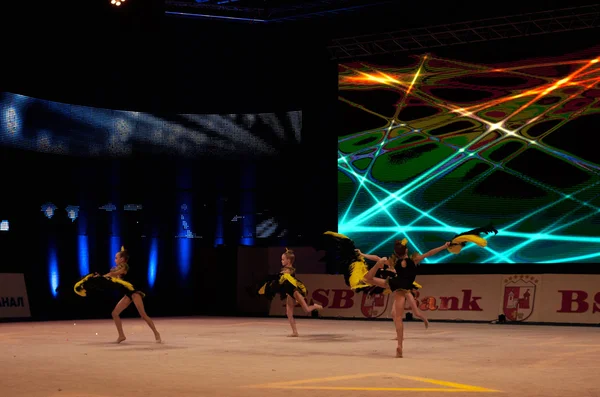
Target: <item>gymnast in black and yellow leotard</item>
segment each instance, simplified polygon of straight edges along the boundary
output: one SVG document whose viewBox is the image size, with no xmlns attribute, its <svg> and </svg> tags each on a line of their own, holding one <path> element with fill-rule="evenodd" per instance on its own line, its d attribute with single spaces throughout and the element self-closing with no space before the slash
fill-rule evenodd
<svg viewBox="0 0 600 397">
<path fill-rule="evenodd" d="M 342 234 L 329 231 L 324 233 L 325 240 L 327 246 L 334 245 L 335 254 L 329 257 L 328 269 L 333 269 L 336 274 L 343 274 L 346 285 L 356 293 L 365 293 L 369 295 L 382 294 L 387 294 L 392 293 L 390 289 L 368 283 L 365 277 L 372 265 L 367 264 L 366 259 L 373 262 L 378 262 L 382 258 L 376 255 L 362 253 L 361 250 L 356 248 L 352 239 Z M 395 264 L 389 264 L 385 263 L 383 267 L 377 270 L 375 277 L 385 279 L 396 276 Z"/>
<path fill-rule="evenodd" d="M 397 240 L 394 246 L 394 252 L 390 258 L 382 258 L 369 271 L 365 276 L 365 282 L 394 292 L 393 315 L 394 321 L 396 328 L 398 345 L 396 351 L 397 357 L 402 357 L 403 329 L 403 318 L 405 302 L 408 300 L 414 316 L 423 320 L 427 329 L 429 323 L 427 319 L 419 309 L 414 298 L 412 291 L 415 286 L 416 272 L 416 268 L 424 258 L 431 256 L 447 248 L 451 244 L 449 242 L 438 248 L 431 250 L 424 254 L 413 254 L 410 258 L 408 254 L 407 239 Z M 377 277 L 377 272 L 383 268 L 386 264 L 395 269 L 395 276 L 384 278 Z"/>
<path fill-rule="evenodd" d="M 396 277 L 397 273 L 395 269 L 395 264 L 388 265 L 387 263 L 384 263 L 383 267 L 377 270 L 375 277 L 384 279 L 388 279 Z M 371 295 L 376 294 L 388 294 L 392 292 L 389 288 L 385 289 L 381 287 L 373 285 L 369 285 L 369 287 L 365 287 L 354 290 L 360 292 L 364 292 Z M 358 248 L 356 252 L 364 258 L 377 262 L 382 259 L 379 256 L 362 253 Z M 416 292 L 423 287 L 414 280 L 410 289 L 411 294 L 416 298 Z M 368 271 L 369 270 L 364 271 L 362 274 L 354 274 L 355 279 L 360 275 L 362 278 L 362 283 L 367 283 L 365 277 Z"/>
<path fill-rule="evenodd" d="M 96 273 L 88 274 L 75 284 L 74 291 L 79 295 L 85 297 L 88 292 L 94 292 L 110 290 L 117 290 L 123 292 L 124 296 L 117 304 L 112 313 L 118 333 L 117 344 L 126 340 L 123 330 L 120 314 L 124 310 L 133 302 L 137 309 L 140 315 L 146 322 L 153 332 L 157 343 L 161 343 L 161 338 L 151 318 L 146 314 L 143 301 L 144 293 L 136 288 L 129 282 L 123 279 L 130 269 L 128 264 L 129 256 L 128 252 L 122 247 L 121 251 L 115 254 L 115 265 L 107 274 L 103 275 Z"/>
<path fill-rule="evenodd" d="M 298 333 L 295 320 L 293 314 L 295 303 L 298 302 L 302 308 L 307 314 L 315 310 L 320 310 L 324 307 L 318 304 L 308 305 L 305 298 L 308 293 L 307 289 L 303 283 L 295 277 L 295 269 L 293 265 L 295 261 L 295 255 L 293 251 L 286 248 L 286 251 L 282 254 L 281 259 L 282 268 L 278 274 L 268 276 L 261 285 L 257 294 L 266 296 L 269 299 L 273 299 L 278 293 L 282 300 L 286 298 L 286 314 L 292 329 L 291 337 L 297 337 Z"/>
</svg>

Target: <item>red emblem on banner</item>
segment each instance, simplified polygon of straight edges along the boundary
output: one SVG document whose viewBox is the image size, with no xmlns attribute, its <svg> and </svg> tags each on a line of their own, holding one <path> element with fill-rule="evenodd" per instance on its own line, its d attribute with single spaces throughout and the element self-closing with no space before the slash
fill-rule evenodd
<svg viewBox="0 0 600 397">
<path fill-rule="evenodd" d="M 509 321 L 525 321 L 532 315 L 534 308 L 536 288 L 539 281 L 535 276 L 527 275 L 514 275 L 506 278 L 504 282 L 503 313 Z"/>
<path fill-rule="evenodd" d="M 363 292 L 361 303 L 361 311 L 364 316 L 368 318 L 375 318 L 379 317 L 386 311 L 388 304 L 389 299 L 389 295 L 379 294 L 369 295 Z"/>
</svg>

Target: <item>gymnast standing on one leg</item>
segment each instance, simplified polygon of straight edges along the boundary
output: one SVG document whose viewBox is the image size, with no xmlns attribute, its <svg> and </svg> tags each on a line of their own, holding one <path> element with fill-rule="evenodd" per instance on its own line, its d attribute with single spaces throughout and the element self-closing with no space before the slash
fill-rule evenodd
<svg viewBox="0 0 600 397">
<path fill-rule="evenodd" d="M 396 357 L 403 357 L 403 318 L 405 302 L 408 300 L 415 316 L 423 320 L 427 329 L 429 323 L 426 317 L 421 313 L 411 292 L 416 276 L 416 268 L 424 258 L 434 255 L 447 248 L 451 244 L 449 242 L 422 255 L 415 254 L 409 259 L 406 239 L 395 242 L 394 249 L 394 254 L 389 258 L 382 258 L 369 271 L 365 276 L 365 282 L 385 289 L 389 289 L 394 293 L 393 316 L 396 329 L 398 345 L 396 351 Z M 385 264 L 395 268 L 396 272 L 396 276 L 385 279 L 376 277 L 377 271 L 383 268 Z"/>
<path fill-rule="evenodd" d="M 293 313 L 296 302 L 298 302 L 302 308 L 307 314 L 315 310 L 323 310 L 322 306 L 318 304 L 308 305 L 305 298 L 308 292 L 304 284 L 295 277 L 296 270 L 293 266 L 295 259 L 295 252 L 286 248 L 286 251 L 282 254 L 281 259 L 282 268 L 278 274 L 269 276 L 259 289 L 258 294 L 267 296 L 268 299 L 272 299 L 275 295 L 279 294 L 282 300 L 286 299 L 286 314 L 293 332 L 289 337 L 299 337 Z"/>
<path fill-rule="evenodd" d="M 375 278 L 385 279 L 396 276 L 395 264 L 398 261 L 390 260 L 384 263 L 383 268 L 377 270 L 375 274 Z M 423 313 L 418 309 L 418 301 L 416 301 L 416 292 L 423 287 L 414 280 L 410 290 L 411 294 L 415 299 L 415 305 L 411 304 L 411 308 L 415 317 L 422 319 L 424 322 L 427 329 L 428 327 L 428 321 Z M 374 286 L 367 292 L 370 294 L 375 294 L 382 293 L 387 294 L 391 293 L 390 289 L 385 289 L 381 287 Z M 367 259 L 378 262 L 381 258 L 377 255 L 365 254 L 358 249 L 356 249 L 358 254 Z M 394 323 L 396 319 L 396 300 L 394 299 L 392 303 L 391 312 Z M 393 340 L 397 340 L 396 336 Z M 387 263 L 391 263 L 391 266 Z"/>
<path fill-rule="evenodd" d="M 365 276 L 374 265 L 369 266 L 364 259 L 376 262 L 383 259 L 376 255 L 366 254 L 356 248 L 354 242 L 348 237 L 339 233 L 329 231 L 324 233 L 326 246 L 332 246 L 335 251 L 335 255 L 327 256 L 330 260 L 328 267 L 338 274 L 343 273 L 345 282 L 355 293 L 365 293 L 369 295 L 382 294 L 388 294 L 392 291 L 387 287 L 383 287 L 369 283 Z M 397 276 L 396 269 L 397 260 L 385 260 L 383 267 L 377 269 L 374 276 L 375 278 L 386 279 Z M 424 319 L 425 325 L 429 325 L 424 316 L 415 303 L 412 307 L 416 318 Z M 394 320 L 396 316 L 395 303 L 395 299 L 392 305 L 392 317 Z M 414 281 L 410 289 L 422 287 Z M 399 243 L 406 245 L 406 239 Z M 430 256 L 429 252 L 422 257 Z"/>
<path fill-rule="evenodd" d="M 411 307 L 413 313 L 415 317 L 423 319 L 425 317 L 419 308 L 419 302 L 417 296 L 418 290 L 423 287 L 415 281 L 411 289 L 410 294 L 414 297 L 415 305 Z M 391 310 L 392 318 L 395 324 L 396 319 L 395 300 L 394 298 Z M 425 324 L 427 330 L 429 322 L 428 324 L 428 320 Z M 391 340 L 398 340 L 397 336 Z M 410 305 L 410 300 L 409 303 Z"/>
</svg>

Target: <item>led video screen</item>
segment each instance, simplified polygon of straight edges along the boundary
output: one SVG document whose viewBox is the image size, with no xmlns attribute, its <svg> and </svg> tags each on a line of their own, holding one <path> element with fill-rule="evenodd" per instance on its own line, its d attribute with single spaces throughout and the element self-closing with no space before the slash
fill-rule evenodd
<svg viewBox="0 0 600 397">
<path fill-rule="evenodd" d="M 432 55 L 398 57 L 396 65 L 361 62 L 341 64 L 339 72 L 339 102 L 345 127 L 338 132 L 338 231 L 351 237 L 363 252 L 390 256 L 394 240 L 407 238 L 413 251 L 424 252 L 443 244 L 456 234 L 493 223 L 500 233 L 488 237 L 488 247 L 467 246 L 458 256 L 445 252 L 426 259 L 424 263 L 557 263 L 600 261 L 600 159 L 596 138 L 600 122 L 600 50 L 551 58 L 530 58 L 516 62 L 486 64 Z"/>
<path fill-rule="evenodd" d="M 267 240 L 285 238 L 294 228 L 287 220 L 287 214 L 294 211 L 297 205 L 295 200 L 282 200 L 269 192 L 274 180 L 281 181 L 285 174 L 293 178 L 300 167 L 294 157 L 302 145 L 302 112 L 298 110 L 277 113 L 237 114 L 160 114 L 115 110 L 62 103 L 3 92 L 0 96 L 0 160 L 6 171 L 12 164 L 13 172 L 4 172 L 0 180 L 2 185 L 13 190 L 13 195 L 4 195 L 0 201 L 0 231 L 13 233 L 19 224 L 16 218 L 33 214 L 47 219 L 48 223 L 67 219 L 75 225 L 83 222 L 80 216 L 83 212 L 100 220 L 108 219 L 116 213 L 129 218 L 138 230 L 157 228 L 156 224 L 150 224 L 154 213 L 174 213 L 186 225 L 194 225 L 176 231 L 176 235 L 213 241 L 221 244 L 228 229 L 243 229 L 244 236 Z M 182 203 L 175 205 L 170 198 L 183 194 L 190 213 L 179 214 Z M 192 207 L 194 215 L 204 221 L 193 222 L 189 219 Z M 158 200 L 162 203 L 153 210 L 149 202 Z M 171 229 L 161 225 L 161 233 Z M 214 226 L 216 216 L 220 225 Z M 40 173 L 40 164 L 46 172 Z"/>
<path fill-rule="evenodd" d="M 301 143 L 302 119 L 301 111 L 253 114 L 174 114 L 163 115 L 139 112 L 114 110 L 61 103 L 4 92 L 0 94 L 0 145 L 43 152 L 83 156 L 128 156 L 135 150 L 189 157 L 198 156 L 215 156 L 224 158 L 231 155 L 256 157 L 277 156 L 285 145 Z"/>
</svg>

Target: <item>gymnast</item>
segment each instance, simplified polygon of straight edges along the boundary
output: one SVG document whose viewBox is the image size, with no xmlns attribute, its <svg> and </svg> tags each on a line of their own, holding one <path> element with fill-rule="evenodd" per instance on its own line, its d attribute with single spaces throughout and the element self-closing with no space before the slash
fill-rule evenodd
<svg viewBox="0 0 600 397">
<path fill-rule="evenodd" d="M 130 268 L 128 263 L 129 259 L 129 255 L 123 246 L 121 250 L 115 254 L 115 265 L 109 272 L 102 276 L 97 273 L 92 273 L 87 275 L 75 284 L 74 291 L 81 296 L 86 296 L 88 290 L 94 291 L 117 290 L 121 291 L 125 294 L 112 311 L 112 317 L 115 323 L 118 333 L 118 337 L 116 343 L 120 343 L 126 340 L 123 329 L 120 314 L 133 302 L 140 315 L 146 322 L 154 334 L 157 343 L 161 343 L 161 337 L 152 320 L 145 311 L 143 300 L 145 293 L 137 289 L 129 282 L 124 280 Z"/>
<path fill-rule="evenodd" d="M 295 277 L 296 270 L 293 266 L 295 261 L 295 253 L 287 248 L 281 257 L 281 263 L 282 267 L 279 273 L 268 276 L 259 289 L 257 294 L 266 296 L 269 300 L 273 299 L 275 295 L 279 294 L 282 300 L 286 299 L 286 314 L 293 332 L 289 337 L 299 337 L 296 325 L 295 319 L 293 315 L 295 303 L 299 303 L 304 312 L 309 313 L 315 310 L 323 310 L 322 306 L 318 304 L 308 305 L 305 298 L 308 294 L 307 289 L 303 283 Z"/>
<path fill-rule="evenodd" d="M 389 289 L 394 295 L 394 302 L 392 307 L 394 323 L 396 328 L 397 338 L 398 345 L 396 349 L 396 357 L 403 357 L 403 321 L 404 307 L 407 299 L 412 309 L 414 316 L 423 320 L 426 328 L 429 326 L 429 322 L 424 314 L 419 310 L 412 291 L 416 277 L 416 270 L 422 260 L 438 253 L 450 246 L 450 242 L 423 254 L 414 253 L 410 258 L 408 254 L 407 239 L 401 240 L 397 240 L 394 245 L 394 252 L 390 258 L 382 258 L 369 270 L 365 276 L 365 282 L 379 287 L 385 289 Z M 385 267 L 385 265 L 395 269 L 395 276 L 384 278 L 377 277 L 377 272 Z"/>
</svg>

